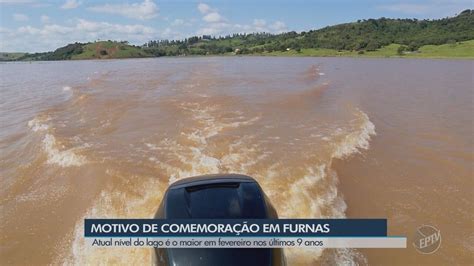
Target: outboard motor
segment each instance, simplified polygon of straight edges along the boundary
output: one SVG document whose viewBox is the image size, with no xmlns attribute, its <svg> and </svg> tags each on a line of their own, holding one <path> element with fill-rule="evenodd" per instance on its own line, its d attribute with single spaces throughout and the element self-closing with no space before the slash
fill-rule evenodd
<svg viewBox="0 0 474 266">
<path fill-rule="evenodd" d="M 180 180 L 170 185 L 165 194 L 155 216 L 156 219 L 272 219 L 278 219 L 277 213 L 269 200 L 255 179 L 245 175 L 231 174 L 221 175 L 217 174 L 192 177 Z M 155 248 L 153 254 L 153 261 L 155 265 L 164 265 L 183 266 L 192 265 L 199 266 L 226 265 L 247 266 L 256 265 L 260 266 L 269 265 L 287 265 L 282 249 L 278 248 L 270 249 L 261 248 L 257 249 L 247 248 Z"/>
</svg>

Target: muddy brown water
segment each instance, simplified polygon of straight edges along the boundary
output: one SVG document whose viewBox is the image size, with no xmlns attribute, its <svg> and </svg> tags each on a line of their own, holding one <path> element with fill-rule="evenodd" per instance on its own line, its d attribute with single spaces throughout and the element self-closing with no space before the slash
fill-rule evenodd
<svg viewBox="0 0 474 266">
<path fill-rule="evenodd" d="M 168 183 L 189 176 L 212 173 L 243 173 L 255 177 L 269 196 L 281 217 L 302 218 L 350 217 L 388 218 L 390 235 L 408 236 L 408 249 L 334 250 L 286 250 L 290 265 L 310 265 L 344 263 L 373 264 L 473 264 L 473 113 L 473 61 L 399 59 L 207 57 L 203 58 L 170 58 L 94 61 L 73 61 L 0 64 L 0 183 L 0 259 L 7 264 L 94 264 L 98 263 L 139 264 L 149 261 L 150 251 L 146 249 L 93 249 L 85 246 L 82 236 L 82 222 L 85 217 L 152 218 Z M 442 246 L 434 255 L 419 254 L 412 245 L 416 228 L 423 224 L 433 225 L 441 230 Z"/>
</svg>

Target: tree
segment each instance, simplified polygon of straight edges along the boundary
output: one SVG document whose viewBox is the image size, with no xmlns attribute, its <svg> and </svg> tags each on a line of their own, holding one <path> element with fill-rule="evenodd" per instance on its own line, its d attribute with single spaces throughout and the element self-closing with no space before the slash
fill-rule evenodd
<svg viewBox="0 0 474 266">
<path fill-rule="evenodd" d="M 417 51 L 420 46 L 417 42 L 412 42 L 407 46 L 407 50 L 410 51 Z"/>
<path fill-rule="evenodd" d="M 366 48 L 367 51 L 374 51 L 378 49 L 379 47 L 380 49 L 380 44 L 375 40 L 370 40 L 367 45 Z"/>
</svg>

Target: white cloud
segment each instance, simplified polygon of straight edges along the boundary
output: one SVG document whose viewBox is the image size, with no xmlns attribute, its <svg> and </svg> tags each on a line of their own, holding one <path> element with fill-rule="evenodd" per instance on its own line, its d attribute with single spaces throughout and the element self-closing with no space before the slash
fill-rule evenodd
<svg viewBox="0 0 474 266">
<path fill-rule="evenodd" d="M 199 3 L 197 6 L 198 11 L 203 15 L 202 20 L 205 22 L 201 26 L 196 32 L 197 35 L 212 35 L 216 36 L 234 33 L 250 33 L 257 32 L 280 33 L 287 31 L 287 28 L 284 22 L 278 21 L 268 24 L 266 20 L 262 19 L 254 19 L 251 24 L 234 24 L 232 23 L 219 13 L 217 9 L 203 3 Z"/>
<path fill-rule="evenodd" d="M 276 33 L 280 33 L 288 31 L 288 30 L 284 22 L 278 21 L 273 22 L 269 25 L 265 20 L 259 19 L 255 19 L 252 24 L 232 24 L 228 22 L 209 23 L 199 29 L 196 33 L 198 35 L 216 35 L 214 36 L 236 33 L 252 33 L 259 32 Z"/>
<path fill-rule="evenodd" d="M 220 15 L 220 14 L 216 12 L 212 12 L 207 14 L 203 17 L 204 22 L 213 23 L 225 21 L 225 18 Z"/>
<path fill-rule="evenodd" d="M 145 0 L 141 3 L 125 4 L 108 4 L 97 6 L 90 7 L 89 10 L 97 12 L 105 13 L 114 14 L 136 19 L 144 20 L 153 18 L 157 16 L 159 10 L 157 5 L 151 0 Z"/>
<path fill-rule="evenodd" d="M 74 9 L 78 7 L 80 4 L 81 6 L 81 2 L 76 0 L 66 0 L 66 2 L 60 7 L 63 9 Z"/>
<path fill-rule="evenodd" d="M 233 25 L 232 25 L 228 23 L 222 22 L 220 23 L 211 23 L 199 29 L 198 28 L 197 35 L 218 35 L 232 31 Z"/>
<path fill-rule="evenodd" d="M 170 25 L 176 27 L 185 26 L 189 27 L 187 26 L 192 26 L 192 21 L 193 21 L 192 19 L 188 20 L 180 19 L 177 19 L 173 20 L 170 24 Z"/>
<path fill-rule="evenodd" d="M 54 50 L 69 43 L 78 42 L 90 42 L 98 39 L 103 40 L 127 40 L 135 44 L 142 44 L 147 41 L 155 38 L 156 32 L 153 28 L 138 24 L 115 24 L 107 22 L 100 22 L 78 19 L 69 25 L 47 24 L 39 27 L 29 25 L 21 27 L 15 30 L 5 29 L 0 30 L 0 34 L 2 41 L 2 51 L 25 51 L 29 52 L 48 51 Z"/>
<path fill-rule="evenodd" d="M 163 31 L 159 32 L 159 34 L 160 38 L 165 39 L 171 39 L 175 40 L 180 39 L 184 39 L 185 37 L 182 33 L 178 31 L 174 31 L 174 30 L 168 27 L 169 28 L 165 28 Z"/>
<path fill-rule="evenodd" d="M 13 13 L 13 19 L 18 22 L 22 22 L 30 20 L 29 19 L 29 17 L 27 15 L 19 13 L 15 13 L 14 15 Z"/>
<path fill-rule="evenodd" d="M 171 28 L 166 28 L 162 33 L 162 35 L 169 36 L 173 31 L 172 32 Z"/>
<path fill-rule="evenodd" d="M 203 3 L 199 3 L 197 7 L 197 8 L 199 11 L 203 16 L 203 20 L 208 23 L 216 23 L 226 21 L 226 19 L 221 15 L 219 13 L 217 9 L 213 8 L 208 5 Z"/>
<path fill-rule="evenodd" d="M 199 3 L 197 7 L 200 13 L 205 14 L 209 13 L 210 12 L 214 11 L 214 9 L 213 9 L 208 5 L 204 3 Z"/>
<path fill-rule="evenodd" d="M 184 24 L 185 23 L 183 19 L 176 19 L 170 24 L 173 26 L 180 26 Z"/>
<path fill-rule="evenodd" d="M 276 21 L 268 26 L 267 22 L 263 19 L 254 19 L 252 24 L 233 24 L 220 14 L 217 9 L 203 3 L 197 5 L 198 11 L 203 15 L 202 20 L 205 22 L 196 32 L 197 35 L 215 35 L 213 36 L 235 33 L 269 32 L 270 33 L 280 33 L 288 30 L 284 22 Z"/>
<path fill-rule="evenodd" d="M 40 36 L 38 37 L 45 36 L 43 37 L 53 36 L 57 34 L 67 34 L 73 32 L 74 30 L 73 28 L 61 26 L 59 25 L 47 25 L 42 28 L 38 28 L 27 25 L 29 26 L 25 26 L 18 28 L 18 33 L 22 34 Z"/>
<path fill-rule="evenodd" d="M 200 3 L 197 7 L 199 11 L 203 16 L 202 19 L 206 24 L 197 31 L 197 35 L 217 35 L 227 31 L 229 29 L 233 26 L 227 22 L 226 18 L 219 14 L 217 9 L 213 8 L 206 4 Z"/>
<path fill-rule="evenodd" d="M 79 19 L 77 24 L 75 28 L 80 32 L 91 33 L 98 36 L 112 36 L 115 34 L 137 35 L 150 36 L 154 31 L 152 28 L 142 25 L 137 24 L 133 25 L 113 24 L 106 22 L 95 22 L 82 19 Z"/>
<path fill-rule="evenodd" d="M 40 18 L 41 22 L 44 24 L 46 24 L 50 22 L 50 17 L 46 15 L 42 15 Z"/>
<path fill-rule="evenodd" d="M 253 24 L 254 26 L 259 27 L 265 27 L 266 25 L 266 21 L 263 19 L 254 19 Z"/>
<path fill-rule="evenodd" d="M 254 19 L 253 22 L 254 32 L 269 32 L 268 28 L 267 27 L 267 22 L 263 19 Z"/>
<path fill-rule="evenodd" d="M 272 29 L 274 33 L 281 33 L 287 31 L 289 31 L 288 30 L 285 23 L 280 21 L 277 21 L 270 25 L 270 29 Z"/>
</svg>

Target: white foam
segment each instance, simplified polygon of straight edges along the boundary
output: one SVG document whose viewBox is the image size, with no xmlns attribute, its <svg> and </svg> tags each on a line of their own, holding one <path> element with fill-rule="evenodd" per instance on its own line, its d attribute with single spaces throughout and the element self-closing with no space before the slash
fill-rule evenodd
<svg viewBox="0 0 474 266">
<path fill-rule="evenodd" d="M 70 91 L 72 88 L 69 86 L 65 86 L 61 89 L 63 89 L 63 91 Z"/>
<path fill-rule="evenodd" d="M 41 131 L 45 131 L 49 129 L 49 125 L 44 122 L 48 121 L 50 119 L 49 117 L 45 119 L 40 119 L 42 118 L 35 117 L 35 118 L 29 121 L 28 122 L 28 127 L 30 127 L 32 131 L 36 132 Z"/>
<path fill-rule="evenodd" d="M 171 141 L 167 139 L 163 140 L 160 146 L 164 150 L 168 151 L 180 162 L 179 167 L 161 161 L 157 163 L 169 174 L 169 182 L 172 183 L 180 178 L 197 175 L 221 172 L 223 170 L 229 170 L 228 166 L 236 161 L 242 162 L 241 153 L 230 153 L 228 157 L 225 155 L 217 159 L 214 155 L 209 154 L 207 149 L 209 140 L 224 130 L 235 128 L 252 124 L 261 118 L 259 117 L 253 117 L 248 119 L 244 116 L 242 111 L 233 111 L 234 117 L 222 119 L 219 117 L 218 106 L 214 105 L 210 105 L 203 106 L 196 102 L 186 102 L 178 105 L 182 110 L 189 112 L 193 120 L 197 122 L 197 127 L 187 132 L 181 132 L 181 136 L 192 142 L 192 144 L 186 143 L 182 145 L 176 141 Z M 249 165 L 241 162 L 240 167 L 246 167 Z M 252 160 L 247 161 L 254 162 Z"/>
<path fill-rule="evenodd" d="M 58 146 L 59 146 L 55 137 L 51 134 L 46 134 L 43 140 L 43 148 L 46 153 L 48 158 L 47 161 L 48 164 L 55 164 L 62 167 L 80 166 L 87 162 L 85 156 L 79 155 L 74 152 L 74 149 L 60 150 Z"/>
<path fill-rule="evenodd" d="M 252 124 L 260 118 L 258 117 L 247 119 L 242 115 L 228 119 L 220 119 L 218 109 L 214 106 L 201 107 L 198 103 L 184 103 L 179 106 L 189 113 L 197 127 L 184 132 L 176 139 L 163 139 L 159 144 L 145 143 L 149 150 L 159 150 L 167 158 L 148 157 L 148 160 L 154 162 L 168 174 L 170 183 L 188 176 L 221 172 L 236 172 L 244 174 L 251 174 L 257 179 L 272 199 L 281 217 L 322 218 L 344 218 L 347 207 L 337 188 L 337 174 L 330 169 L 330 161 L 320 162 L 313 166 L 304 166 L 297 176 L 292 175 L 285 165 L 275 163 L 262 169 L 259 164 L 257 173 L 253 166 L 265 159 L 270 151 L 266 151 L 249 137 L 244 136 L 230 144 L 224 155 L 217 155 L 210 152 L 209 146 L 213 145 L 211 138 L 219 134 L 224 130 Z M 108 191 L 102 195 L 99 203 L 94 206 L 87 216 L 92 217 L 143 217 L 139 210 L 150 211 L 143 207 L 146 200 L 152 198 L 161 198 L 160 193 L 145 195 L 149 190 L 149 185 L 136 193 L 141 196 L 142 201 L 113 190 Z M 73 243 L 73 257 L 72 264 L 117 263 L 138 264 L 143 262 L 144 255 L 143 250 L 138 251 L 118 249 L 107 250 L 89 249 L 83 245 L 83 225 L 81 219 L 76 228 Z M 338 133 L 341 140 L 336 145 L 333 156 L 339 158 L 369 147 L 370 136 L 375 134 L 375 127 L 365 113 L 359 112 L 357 121 L 359 125 L 354 132 L 344 136 L 344 130 L 339 129 Z M 288 262 L 304 260 L 303 266 L 312 263 L 323 256 L 323 249 L 288 249 Z M 347 249 L 337 253 L 332 263 L 353 264 L 357 258 L 357 251 Z M 53 154 L 64 153 L 71 150 L 60 151 L 54 137 L 50 149 Z M 313 135 L 328 141 L 337 140 L 334 135 L 330 139 L 323 135 Z M 281 190 L 281 183 L 284 183 L 285 189 Z M 115 210 L 113 206 L 121 206 Z"/>
<path fill-rule="evenodd" d="M 156 145 L 151 143 L 145 143 L 146 146 L 151 150 L 157 150 L 160 148 Z"/>
<path fill-rule="evenodd" d="M 158 180 L 154 178 L 141 177 L 137 181 L 130 189 L 130 193 L 120 191 L 111 187 L 103 190 L 93 206 L 76 222 L 75 229 L 71 236 L 72 242 L 72 252 L 65 256 L 60 257 L 52 264 L 75 265 L 139 265 L 146 264 L 151 258 L 150 249 L 112 248 L 102 248 L 92 247 L 86 244 L 84 237 L 84 219 L 89 217 L 100 218 L 149 218 L 159 204 L 166 186 Z M 115 177 L 121 174 L 107 168 L 106 173 Z"/>
<path fill-rule="evenodd" d="M 337 145 L 333 153 L 333 157 L 341 159 L 355 153 L 358 153 L 360 149 L 368 150 L 369 146 L 369 142 L 372 135 L 376 135 L 375 126 L 369 119 L 369 118 L 366 114 L 359 110 L 358 112 L 359 122 L 361 123 L 359 129 L 355 131 L 350 133 L 343 138 L 342 141 L 336 144 Z"/>
<path fill-rule="evenodd" d="M 328 218 L 346 218 L 345 213 L 347 206 L 337 188 L 338 178 L 336 172 L 323 164 L 318 166 L 308 168 L 305 175 L 296 179 L 290 186 L 288 192 L 283 192 L 283 195 L 278 195 L 277 198 L 285 198 L 283 206 L 279 206 L 279 214 L 283 217 L 301 217 L 305 218 L 309 217 Z M 342 141 L 336 142 L 336 148 L 333 153 L 332 158 L 343 158 L 352 154 L 359 152 L 360 149 L 368 149 L 371 136 L 376 134 L 375 127 L 366 114 L 358 109 L 357 118 L 354 122 L 358 123 L 356 130 L 342 137 Z M 356 250 L 352 249 L 341 249 L 332 252 L 328 261 L 332 264 L 341 265 L 350 265 L 367 264 L 366 258 Z M 323 255 L 322 250 L 317 251 L 301 249 L 288 249 L 286 252 L 288 261 L 304 265 L 321 259 Z M 342 136 L 344 131 L 341 128 L 337 128 L 335 136 Z M 326 136 L 321 139 L 330 140 Z M 296 206 L 304 206 L 302 209 Z M 329 160 L 329 167 L 331 163 Z"/>
</svg>

